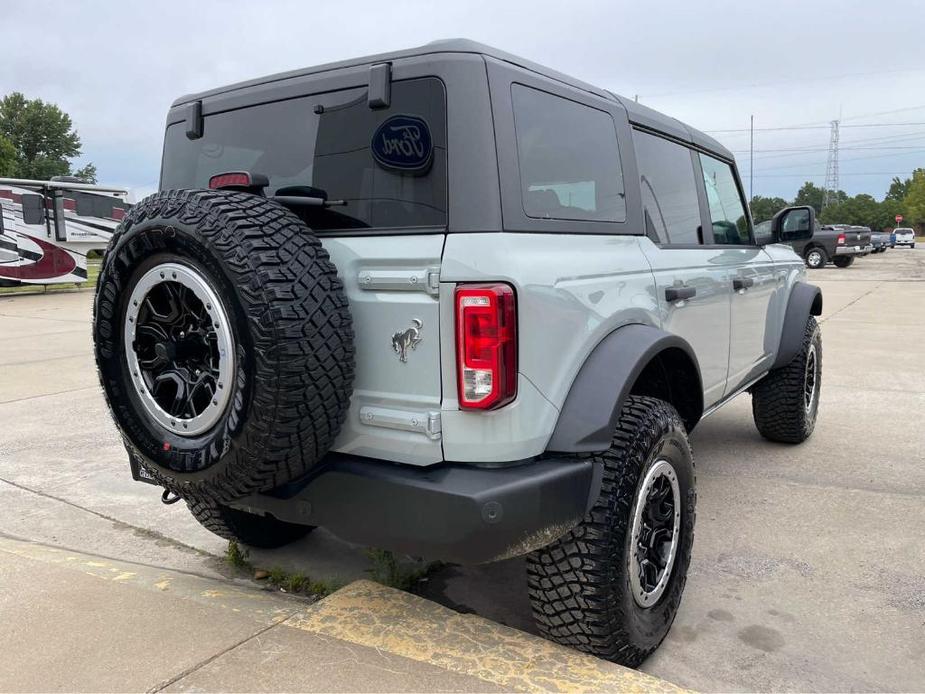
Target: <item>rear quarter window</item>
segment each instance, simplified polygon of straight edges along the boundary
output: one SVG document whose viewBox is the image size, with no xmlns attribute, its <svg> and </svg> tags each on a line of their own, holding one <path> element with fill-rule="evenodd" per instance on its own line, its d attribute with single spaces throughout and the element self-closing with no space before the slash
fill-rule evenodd
<svg viewBox="0 0 925 694">
<path fill-rule="evenodd" d="M 626 218 L 623 177 L 614 121 L 608 113 L 552 94 L 514 83 L 511 88 L 523 209 L 528 217 L 549 219 L 621 222 Z"/>
<path fill-rule="evenodd" d="M 270 182 L 266 192 L 274 196 L 280 189 L 293 186 L 309 186 L 322 190 L 329 200 L 343 200 L 346 205 L 299 211 L 314 230 L 444 227 L 447 221 L 447 166 L 445 89 L 437 77 L 393 82 L 390 108 L 370 109 L 365 89 L 354 89 L 263 104 L 206 116 L 201 139 L 187 139 L 185 123 L 174 123 L 167 128 L 160 189 L 205 188 L 213 175 L 238 169 L 266 175 Z"/>
</svg>

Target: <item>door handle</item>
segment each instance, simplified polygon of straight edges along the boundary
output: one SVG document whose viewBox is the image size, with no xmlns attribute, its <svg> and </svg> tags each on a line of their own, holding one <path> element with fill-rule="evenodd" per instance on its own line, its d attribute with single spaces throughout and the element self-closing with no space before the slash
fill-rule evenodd
<svg viewBox="0 0 925 694">
<path fill-rule="evenodd" d="M 736 277 L 733 281 L 733 286 L 735 291 L 744 290 L 754 286 L 754 279 L 749 277 Z"/>
<path fill-rule="evenodd" d="M 672 303 L 677 301 L 689 299 L 696 295 L 696 288 L 685 286 L 679 286 L 677 287 L 669 287 L 665 289 L 665 297 L 667 301 Z"/>
</svg>

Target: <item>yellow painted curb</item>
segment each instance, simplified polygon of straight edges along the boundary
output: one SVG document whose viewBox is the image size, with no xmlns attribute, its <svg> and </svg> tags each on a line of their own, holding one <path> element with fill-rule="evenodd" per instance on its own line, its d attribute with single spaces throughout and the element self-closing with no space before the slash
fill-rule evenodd
<svg viewBox="0 0 925 694">
<path fill-rule="evenodd" d="M 212 607 L 220 607 L 238 613 L 244 613 L 267 625 L 280 623 L 301 609 L 303 603 L 286 600 L 277 593 L 252 589 L 246 584 L 237 584 L 179 572 L 103 558 L 37 543 L 0 536 L 0 553 L 60 566 L 107 581 L 152 591 L 168 593 L 176 597 Z"/>
<path fill-rule="evenodd" d="M 356 581 L 288 620 L 284 625 L 374 648 L 497 684 L 510 689 L 532 692 L 589 692 L 608 691 L 631 692 L 680 692 L 685 690 L 652 676 L 593 657 L 473 615 L 464 615 L 422 598 L 368 581 Z"/>
<path fill-rule="evenodd" d="M 274 592 L 252 589 L 248 586 L 137 564 L 132 564 L 0 535 L 0 553 L 61 566 L 119 585 L 169 593 L 178 598 L 247 614 L 264 624 L 294 628 L 369 647 L 500 685 L 506 689 L 533 692 L 682 692 L 680 688 L 652 676 L 604 661 L 476 616 L 459 613 L 422 598 L 368 581 L 357 581 L 310 606 Z"/>
</svg>

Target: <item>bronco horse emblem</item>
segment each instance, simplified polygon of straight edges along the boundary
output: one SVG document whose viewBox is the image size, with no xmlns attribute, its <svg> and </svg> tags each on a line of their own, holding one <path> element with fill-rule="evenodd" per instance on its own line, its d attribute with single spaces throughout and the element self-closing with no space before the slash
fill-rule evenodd
<svg viewBox="0 0 925 694">
<path fill-rule="evenodd" d="M 417 344 L 421 342 L 420 332 L 423 327 L 423 322 L 415 317 L 412 321 L 413 326 L 403 331 L 394 333 L 391 339 L 392 348 L 399 357 L 401 362 L 407 362 L 407 354 L 409 349 L 416 349 Z"/>
</svg>

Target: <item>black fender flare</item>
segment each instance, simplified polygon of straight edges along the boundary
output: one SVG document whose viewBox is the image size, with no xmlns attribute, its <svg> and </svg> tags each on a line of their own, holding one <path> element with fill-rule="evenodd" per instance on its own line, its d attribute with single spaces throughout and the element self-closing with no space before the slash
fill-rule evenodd
<svg viewBox="0 0 925 694">
<path fill-rule="evenodd" d="M 596 452 L 608 449 L 625 401 L 643 370 L 661 353 L 681 351 L 689 360 L 696 374 L 695 406 L 696 415 L 689 415 L 685 422 L 690 430 L 703 412 L 703 392 L 698 361 L 691 346 L 682 338 L 652 326 L 640 324 L 631 324 L 618 328 L 610 333 L 594 348 L 581 367 L 573 382 L 559 415 L 556 427 L 547 446 L 547 451 L 565 453 Z"/>
<path fill-rule="evenodd" d="M 821 288 L 798 280 L 794 285 L 790 293 L 786 309 L 778 348 L 772 369 L 779 368 L 789 363 L 798 352 L 802 344 L 806 323 L 810 315 L 817 316 L 821 314 L 823 302 Z"/>
</svg>

